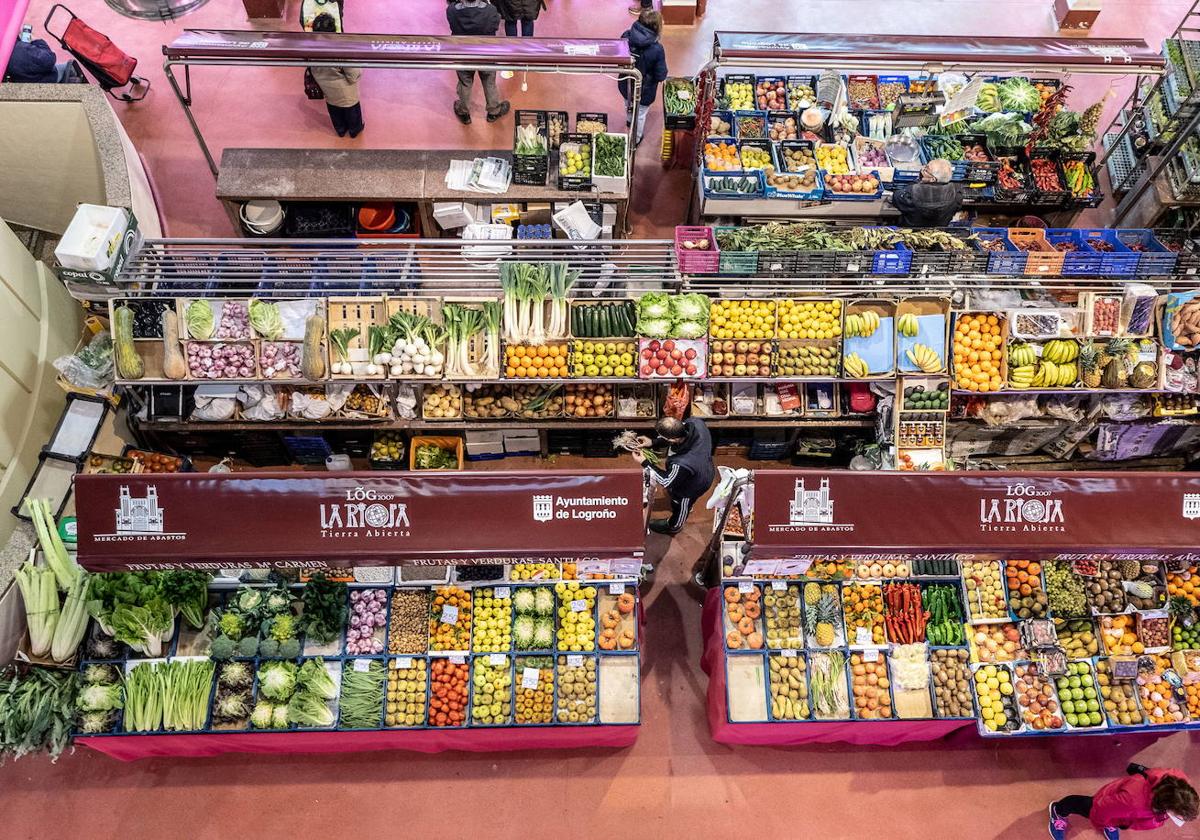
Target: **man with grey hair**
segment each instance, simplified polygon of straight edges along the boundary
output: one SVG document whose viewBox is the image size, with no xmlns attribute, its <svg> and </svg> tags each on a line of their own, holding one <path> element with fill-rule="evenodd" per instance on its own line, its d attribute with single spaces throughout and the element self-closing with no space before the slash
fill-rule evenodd
<svg viewBox="0 0 1200 840">
<path fill-rule="evenodd" d="M 893 194 L 892 203 L 900 213 L 900 224 L 907 227 L 944 227 L 951 221 L 962 205 L 962 195 L 959 186 L 950 182 L 953 170 L 952 164 L 944 159 L 934 159 L 922 168 L 918 182 L 897 187 Z"/>
</svg>

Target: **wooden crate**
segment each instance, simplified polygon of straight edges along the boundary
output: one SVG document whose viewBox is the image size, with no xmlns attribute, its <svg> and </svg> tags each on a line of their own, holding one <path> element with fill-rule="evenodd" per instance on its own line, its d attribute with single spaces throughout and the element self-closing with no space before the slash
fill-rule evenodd
<svg viewBox="0 0 1200 840">
<path fill-rule="evenodd" d="M 439 325 L 443 323 L 442 312 L 442 301 L 438 298 L 432 298 L 397 296 L 388 295 L 386 299 L 386 315 L 389 322 L 393 316 L 400 312 L 416 313 L 427 318 L 432 322 Z M 393 376 L 387 373 L 388 378 L 394 381 L 434 381 L 443 379 L 444 366 L 434 374 L 408 374 Z M 445 347 L 444 343 L 439 347 L 433 348 L 444 353 Z M 386 352 L 391 352 L 390 346 Z"/>
<path fill-rule="evenodd" d="M 386 371 L 371 377 L 367 375 L 366 368 L 370 361 L 368 347 L 368 329 L 372 326 L 383 327 L 387 321 L 385 298 L 381 295 L 377 296 L 329 298 L 327 302 L 327 329 L 326 336 L 328 348 L 329 378 L 333 380 L 385 379 Z M 350 374 L 334 374 L 331 369 L 336 356 L 332 340 L 328 337 L 332 331 L 345 328 L 358 329 L 360 333 L 348 343 L 349 360 L 355 370 Z"/>
<path fill-rule="evenodd" d="M 216 338 L 216 332 L 220 325 L 223 307 L 228 304 L 235 303 L 248 307 L 249 298 L 192 298 L 177 298 L 175 304 L 179 328 L 179 336 L 181 340 L 203 341 L 212 343 L 221 342 L 227 343 L 234 342 L 249 341 L 253 336 L 253 330 L 247 326 L 246 338 L 232 339 Z M 213 337 L 202 339 L 192 337 L 188 331 L 186 315 L 188 304 L 201 299 L 207 301 L 213 311 L 214 323 L 214 330 Z"/>
</svg>

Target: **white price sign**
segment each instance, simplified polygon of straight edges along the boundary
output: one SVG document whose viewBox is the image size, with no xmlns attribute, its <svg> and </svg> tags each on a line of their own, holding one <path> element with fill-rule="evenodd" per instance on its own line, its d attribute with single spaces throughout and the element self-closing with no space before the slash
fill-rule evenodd
<svg viewBox="0 0 1200 840">
<path fill-rule="evenodd" d="M 613 583 L 608 585 L 608 594 L 618 596 L 624 594 L 626 585 L 618 583 Z"/>
<path fill-rule="evenodd" d="M 743 581 L 738 583 L 738 591 L 743 594 L 747 594 L 753 592 L 755 588 L 753 583 L 748 581 Z"/>
<path fill-rule="evenodd" d="M 868 649 L 862 653 L 862 661 L 867 662 L 877 662 L 879 659 L 879 651 L 876 649 Z"/>
<path fill-rule="evenodd" d="M 522 671 L 522 679 L 521 684 L 522 688 L 529 690 L 537 688 L 540 676 L 540 669 L 536 668 L 525 667 Z"/>
<path fill-rule="evenodd" d="M 460 665 L 465 664 L 466 659 L 464 655 L 449 655 L 449 661 L 453 664 Z"/>
<path fill-rule="evenodd" d="M 395 659 L 391 660 L 391 667 L 394 669 L 403 669 L 405 670 L 413 668 L 413 657 L 400 657 Z"/>
<path fill-rule="evenodd" d="M 780 652 L 782 656 L 788 658 L 793 658 L 798 656 L 797 650 L 793 649 L 784 649 Z"/>
<path fill-rule="evenodd" d="M 771 582 L 771 586 L 772 590 L 777 591 L 786 591 L 787 586 L 786 581 L 776 580 Z"/>
<path fill-rule="evenodd" d="M 583 667 L 583 656 L 579 654 L 567 654 L 567 663 L 568 667 Z"/>
<path fill-rule="evenodd" d="M 872 633 L 870 628 L 859 626 L 861 627 L 856 628 L 855 641 L 856 645 L 863 646 L 871 645 L 873 642 Z"/>
<path fill-rule="evenodd" d="M 510 588 L 506 586 L 501 587 L 495 587 L 494 592 L 494 597 L 498 599 L 506 599 L 510 597 Z"/>
<path fill-rule="evenodd" d="M 357 672 L 365 672 L 369 671 L 370 665 L 370 660 L 362 659 L 356 659 L 353 663 L 353 670 Z"/>
<path fill-rule="evenodd" d="M 494 653 L 489 655 L 489 664 L 493 666 L 505 666 L 507 663 L 507 657 L 503 654 L 498 654 Z"/>
<path fill-rule="evenodd" d="M 582 612 L 588 610 L 588 602 L 584 599 L 578 599 L 571 602 L 571 610 L 574 612 Z"/>
<path fill-rule="evenodd" d="M 440 618 L 441 623 L 452 625 L 457 623 L 458 617 L 458 608 L 457 606 L 446 604 L 448 605 L 443 605 Z"/>
</svg>

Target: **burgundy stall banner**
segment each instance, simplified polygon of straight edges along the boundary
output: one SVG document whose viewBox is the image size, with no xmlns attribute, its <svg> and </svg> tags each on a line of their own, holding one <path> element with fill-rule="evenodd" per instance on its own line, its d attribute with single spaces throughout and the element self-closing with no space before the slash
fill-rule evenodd
<svg viewBox="0 0 1200 840">
<path fill-rule="evenodd" d="M 925 63 L 997 63 L 1020 69 L 1022 60 L 1053 61 L 1066 65 L 1114 65 L 1114 72 L 1124 72 L 1122 66 L 1163 67 L 1163 57 L 1140 39 L 1054 38 L 1016 38 L 1012 37 L 806 33 L 788 34 L 733 32 L 717 32 L 716 37 L 717 58 L 781 59 L 792 58 L 827 59 L 835 66 L 840 58 L 861 62 L 911 59 Z"/>
<path fill-rule="evenodd" d="M 518 63 L 523 65 L 596 64 L 628 68 L 634 64 L 624 39 L 591 40 L 587 39 L 517 38 L 421 35 L 359 34 L 187 29 L 162 50 L 169 60 L 207 59 L 254 60 L 268 61 L 306 59 L 341 62 L 354 66 L 369 66 L 374 63 L 395 62 L 409 56 L 436 63 Z"/>
<path fill-rule="evenodd" d="M 79 563 L 92 571 L 240 567 L 307 567 L 385 565 L 407 562 L 443 564 L 567 560 L 624 568 L 641 556 L 645 539 L 640 470 L 587 472 L 518 472 L 422 474 L 370 472 L 331 475 L 298 473 L 127 475 L 79 475 L 75 482 Z"/>
<path fill-rule="evenodd" d="M 1165 559 L 1200 557 L 1200 474 L 1182 473 L 894 473 L 802 470 L 754 472 L 753 547 L 750 555 L 757 560 L 801 561 L 836 556 L 883 560 L 955 555 L 1033 553 L 1061 559 L 1114 558 L 1124 554 L 1156 554 Z"/>
</svg>

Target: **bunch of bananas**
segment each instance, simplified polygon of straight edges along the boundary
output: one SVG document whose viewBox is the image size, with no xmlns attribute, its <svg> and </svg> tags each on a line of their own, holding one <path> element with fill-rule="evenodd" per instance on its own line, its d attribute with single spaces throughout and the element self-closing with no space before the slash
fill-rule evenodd
<svg viewBox="0 0 1200 840">
<path fill-rule="evenodd" d="M 867 310 L 860 313 L 848 314 L 845 319 L 844 334 L 847 338 L 858 337 L 866 338 L 873 335 L 878 328 L 880 323 L 879 315 L 875 311 Z"/>
<path fill-rule="evenodd" d="M 919 323 L 916 315 L 912 313 L 905 313 L 898 318 L 897 327 L 899 334 L 906 337 L 913 337 L 917 336 L 919 329 Z"/>
<path fill-rule="evenodd" d="M 995 113 L 1003 110 L 1000 100 L 998 85 L 989 82 L 982 85 L 978 94 L 975 105 L 980 110 L 989 113 Z"/>
<path fill-rule="evenodd" d="M 1009 368 L 1009 384 L 1013 387 L 1019 389 L 1059 388 L 1074 385 L 1079 376 L 1078 366 L 1075 362 L 1057 363 L 1047 360 L 1043 354 L 1040 364 L 1031 364 Z"/>
<path fill-rule="evenodd" d="M 844 357 L 843 362 L 844 371 L 847 377 L 853 379 L 857 379 L 866 378 L 870 373 L 869 367 L 865 360 L 857 353 L 850 353 Z"/>
<path fill-rule="evenodd" d="M 1062 364 L 1075 361 L 1079 355 L 1079 346 L 1077 342 L 1069 340 L 1060 340 L 1056 339 L 1046 342 L 1043 346 L 1042 359 L 1057 364 Z"/>
<path fill-rule="evenodd" d="M 905 353 L 912 364 L 925 373 L 939 373 L 943 368 L 943 361 L 939 353 L 926 345 L 917 343 Z"/>
<path fill-rule="evenodd" d="M 1027 343 L 1021 342 L 1015 342 L 1009 345 L 1008 356 L 1008 361 L 1010 368 L 1033 366 L 1037 364 L 1037 355 L 1035 349 Z"/>
</svg>

